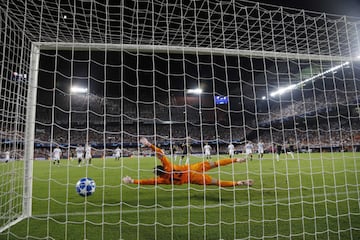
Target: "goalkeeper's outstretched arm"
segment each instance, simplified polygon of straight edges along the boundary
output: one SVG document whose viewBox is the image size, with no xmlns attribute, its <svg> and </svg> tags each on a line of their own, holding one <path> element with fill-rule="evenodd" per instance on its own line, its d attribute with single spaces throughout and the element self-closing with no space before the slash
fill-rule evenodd
<svg viewBox="0 0 360 240">
<path fill-rule="evenodd" d="M 143 145 L 149 147 L 154 151 L 155 151 L 157 157 L 162 163 L 165 168 L 166 169 L 170 169 L 172 164 L 166 156 L 163 150 L 157 147 L 153 144 L 152 144 L 145 138 L 141 138 L 140 141 Z"/>
<path fill-rule="evenodd" d="M 227 181 L 215 180 L 214 178 L 214 183 L 213 181 L 212 185 L 216 185 L 221 187 L 225 187 L 242 186 L 252 186 L 253 184 L 253 180 L 250 179 L 237 181 Z"/>
<path fill-rule="evenodd" d="M 133 179 L 129 176 L 127 176 L 123 178 L 123 183 L 128 184 L 133 184 L 148 185 L 165 184 L 169 184 L 168 182 L 158 178 L 148 179 Z"/>
<path fill-rule="evenodd" d="M 149 185 L 153 185 L 157 184 L 157 179 L 133 179 L 129 176 L 127 176 L 123 178 L 123 183 L 128 184 L 134 184 Z"/>
</svg>

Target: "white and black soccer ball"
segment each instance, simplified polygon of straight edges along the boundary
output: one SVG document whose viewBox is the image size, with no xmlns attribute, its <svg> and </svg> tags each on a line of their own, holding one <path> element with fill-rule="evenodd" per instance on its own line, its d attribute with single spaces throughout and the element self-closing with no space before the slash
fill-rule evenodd
<svg viewBox="0 0 360 240">
<path fill-rule="evenodd" d="M 94 180 L 90 178 L 84 177 L 85 178 L 81 178 L 76 184 L 76 190 L 79 195 L 84 197 L 92 195 L 95 191 L 96 187 L 95 181 Z"/>
</svg>

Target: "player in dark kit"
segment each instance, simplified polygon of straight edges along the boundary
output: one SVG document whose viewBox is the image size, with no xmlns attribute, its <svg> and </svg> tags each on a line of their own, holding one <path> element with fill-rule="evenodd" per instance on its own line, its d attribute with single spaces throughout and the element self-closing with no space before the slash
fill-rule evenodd
<svg viewBox="0 0 360 240">
<path fill-rule="evenodd" d="M 294 158 L 294 145 L 290 144 L 289 143 L 287 149 L 285 149 L 285 151 L 286 155 L 290 155 L 292 158 L 293 160 Z"/>
<path fill-rule="evenodd" d="M 176 156 L 177 158 L 176 154 L 177 150 L 177 146 L 174 144 L 171 149 L 172 153 L 171 151 L 171 155 L 173 156 L 173 161 L 176 161 Z"/>
<path fill-rule="evenodd" d="M 189 144 L 185 143 L 184 142 L 181 146 L 182 152 L 181 158 L 180 158 L 179 162 L 180 166 L 182 164 L 182 160 L 186 157 L 186 159 L 185 164 L 189 164 L 189 158 L 188 154 L 192 153 L 191 152 L 191 146 Z"/>
<path fill-rule="evenodd" d="M 276 158 L 278 162 L 280 159 L 280 155 L 282 151 L 282 145 L 281 144 L 277 144 L 276 147 Z"/>
</svg>

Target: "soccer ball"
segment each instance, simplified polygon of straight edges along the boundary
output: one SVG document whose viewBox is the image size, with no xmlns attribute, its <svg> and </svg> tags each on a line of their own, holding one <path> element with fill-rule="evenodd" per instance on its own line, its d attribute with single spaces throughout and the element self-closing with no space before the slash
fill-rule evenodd
<svg viewBox="0 0 360 240">
<path fill-rule="evenodd" d="M 79 195 L 84 197 L 92 195 L 95 191 L 96 187 L 95 181 L 94 180 L 90 178 L 84 177 L 85 178 L 81 178 L 76 184 L 76 190 Z"/>
</svg>

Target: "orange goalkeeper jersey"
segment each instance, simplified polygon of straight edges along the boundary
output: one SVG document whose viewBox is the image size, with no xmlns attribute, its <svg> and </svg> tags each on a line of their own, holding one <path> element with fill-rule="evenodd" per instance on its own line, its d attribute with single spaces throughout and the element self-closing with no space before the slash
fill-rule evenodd
<svg viewBox="0 0 360 240">
<path fill-rule="evenodd" d="M 204 185 L 214 184 L 212 181 L 212 177 L 204 173 L 212 168 L 210 163 L 207 161 L 197 163 L 189 165 L 173 165 L 164 154 L 161 150 L 154 146 L 151 147 L 156 151 L 158 157 L 162 163 L 165 173 L 160 176 L 156 178 L 150 179 L 144 179 L 134 180 L 135 184 L 151 185 L 158 184 L 173 184 L 178 185 L 186 183 L 191 183 L 195 184 Z M 213 163 L 216 167 L 220 165 L 222 166 L 233 163 L 236 160 L 232 159 L 225 159 Z M 228 181 L 220 181 L 216 184 L 226 186 L 232 186 L 236 185 L 236 182 Z"/>
</svg>

